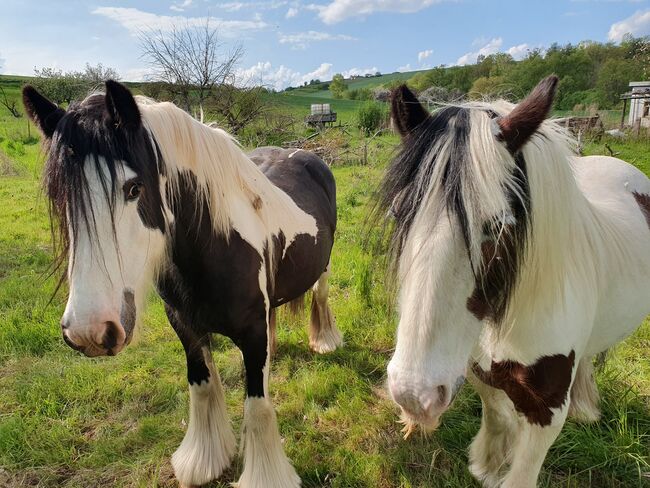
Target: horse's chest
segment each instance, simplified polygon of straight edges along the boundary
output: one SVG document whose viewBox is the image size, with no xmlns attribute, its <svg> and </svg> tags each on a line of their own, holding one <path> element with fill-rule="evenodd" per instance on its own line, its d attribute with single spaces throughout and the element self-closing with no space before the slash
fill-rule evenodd
<svg viewBox="0 0 650 488">
<path fill-rule="evenodd" d="M 516 410 L 527 418 L 529 423 L 544 426 L 552 424 L 553 410 L 562 407 L 566 400 L 569 391 L 575 359 L 575 352 L 571 351 L 568 356 L 558 354 L 551 356 L 544 356 L 531 365 L 524 365 L 515 361 L 508 361 L 492 362 L 489 370 L 485 371 L 477 363 L 473 367 L 473 371 L 480 380 L 491 387 L 503 390 L 514 404 Z"/>
</svg>

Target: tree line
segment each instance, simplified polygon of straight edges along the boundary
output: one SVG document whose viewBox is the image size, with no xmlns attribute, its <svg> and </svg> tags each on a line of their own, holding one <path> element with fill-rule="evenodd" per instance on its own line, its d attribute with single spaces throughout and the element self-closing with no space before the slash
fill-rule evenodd
<svg viewBox="0 0 650 488">
<path fill-rule="evenodd" d="M 439 91 L 456 92 L 475 99 L 501 97 L 515 101 L 524 96 L 544 77 L 554 73 L 560 78 L 556 107 L 562 110 L 571 110 L 578 105 L 595 106 L 601 109 L 617 108 L 621 104 L 620 95 L 628 90 L 629 81 L 646 81 L 650 75 L 650 37 L 637 38 L 627 35 L 620 44 L 589 41 L 564 45 L 554 44 L 546 50 L 532 49 L 522 61 L 515 61 L 509 54 L 499 53 L 479 57 L 476 64 L 450 67 L 442 66 L 415 75 L 406 83 L 418 92 L 423 92 L 432 87 Z"/>
</svg>

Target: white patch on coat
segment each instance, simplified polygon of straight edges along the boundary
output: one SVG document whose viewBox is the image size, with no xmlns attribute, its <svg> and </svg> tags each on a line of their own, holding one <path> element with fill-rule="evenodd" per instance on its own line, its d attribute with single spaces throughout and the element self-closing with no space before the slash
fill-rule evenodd
<svg viewBox="0 0 650 488">
<path fill-rule="evenodd" d="M 138 324 L 146 303 L 146 299 L 154 277 L 165 258 L 165 237 L 160 230 L 146 227 L 137 211 L 138 201 L 126 201 L 122 192 L 124 182 L 137 176 L 124 162 L 116 161 L 116 199 L 114 211 L 115 235 L 111 223 L 109 203 L 105 197 L 93 159 L 90 155 L 83 165 L 91 202 L 86 202 L 94 215 L 95 230 L 88 229 L 82 218 L 79 222 L 76 240 L 69 229 L 71 243 L 68 278 L 70 288 L 63 321 L 69 324 L 66 334 L 75 344 L 88 344 L 92 349 L 92 343 L 100 343 L 92 336 L 92 326 L 102 322 L 113 321 L 119 325 L 124 290 L 128 288 L 134 291 Z M 99 157 L 100 166 L 110 182 L 110 178 L 104 159 Z"/>
</svg>

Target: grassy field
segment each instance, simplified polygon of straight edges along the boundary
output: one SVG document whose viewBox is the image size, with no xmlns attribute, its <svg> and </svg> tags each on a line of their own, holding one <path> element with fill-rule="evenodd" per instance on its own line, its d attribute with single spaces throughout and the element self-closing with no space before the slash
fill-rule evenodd
<svg viewBox="0 0 650 488">
<path fill-rule="evenodd" d="M 46 203 L 39 189 L 39 168 L 43 161 L 31 128 L 31 137 L 25 119 L 14 119 L 0 108 L 0 351 L 0 487 L 176 487 L 168 459 L 183 437 L 187 419 L 188 398 L 183 350 L 166 320 L 159 298 L 153 296 L 143 324 L 141 339 L 115 358 L 87 359 L 63 345 L 58 325 L 66 297 L 62 292 L 48 305 L 54 282 L 46 276 L 51 257 Z M 467 471 L 467 447 L 480 426 L 480 402 L 469 386 L 464 387 L 440 429 L 428 438 L 416 435 L 404 442 L 401 437 L 396 410 L 384 393 L 385 369 L 393 348 L 395 320 L 388 309 L 380 263 L 362 249 L 360 231 L 370 194 L 397 140 L 392 134 L 376 138 L 371 166 L 340 165 L 334 168 L 338 186 L 339 228 L 332 261 L 331 304 L 347 343 L 343 349 L 327 356 L 314 356 L 308 350 L 305 321 L 282 317 L 278 324 L 279 348 L 273 363 L 270 386 L 287 452 L 306 487 L 368 488 L 463 487 L 477 486 Z M 539 484 L 544 487 L 650 487 L 650 323 L 646 322 L 638 332 L 615 350 L 597 378 L 603 397 L 603 420 L 587 427 L 570 421 L 549 453 Z M 237 430 L 241 423 L 244 395 L 240 353 L 227 339 L 217 339 L 214 354 L 225 387 L 229 412 Z M 609 142 L 612 149 L 650 175 L 650 147 L 648 142 Z M 238 459 L 223 479 L 209 486 L 224 488 L 237 478 L 242 466 Z M 588 153 L 605 153 L 604 143 L 588 145 Z M 16 97 L 18 87 L 9 90 Z"/>
</svg>

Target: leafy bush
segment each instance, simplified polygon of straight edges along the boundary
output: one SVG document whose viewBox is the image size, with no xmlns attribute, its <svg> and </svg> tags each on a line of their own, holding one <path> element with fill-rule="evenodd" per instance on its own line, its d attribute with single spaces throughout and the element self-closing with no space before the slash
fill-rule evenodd
<svg viewBox="0 0 650 488">
<path fill-rule="evenodd" d="M 346 98 L 353 100 L 363 100 L 365 101 L 373 99 L 373 94 L 370 88 L 360 88 L 356 89 L 348 90 L 344 92 Z"/>
<path fill-rule="evenodd" d="M 368 134 L 380 128 L 385 117 L 385 111 L 383 105 L 375 102 L 368 102 L 359 107 L 357 115 L 357 120 L 359 129 Z"/>
</svg>

